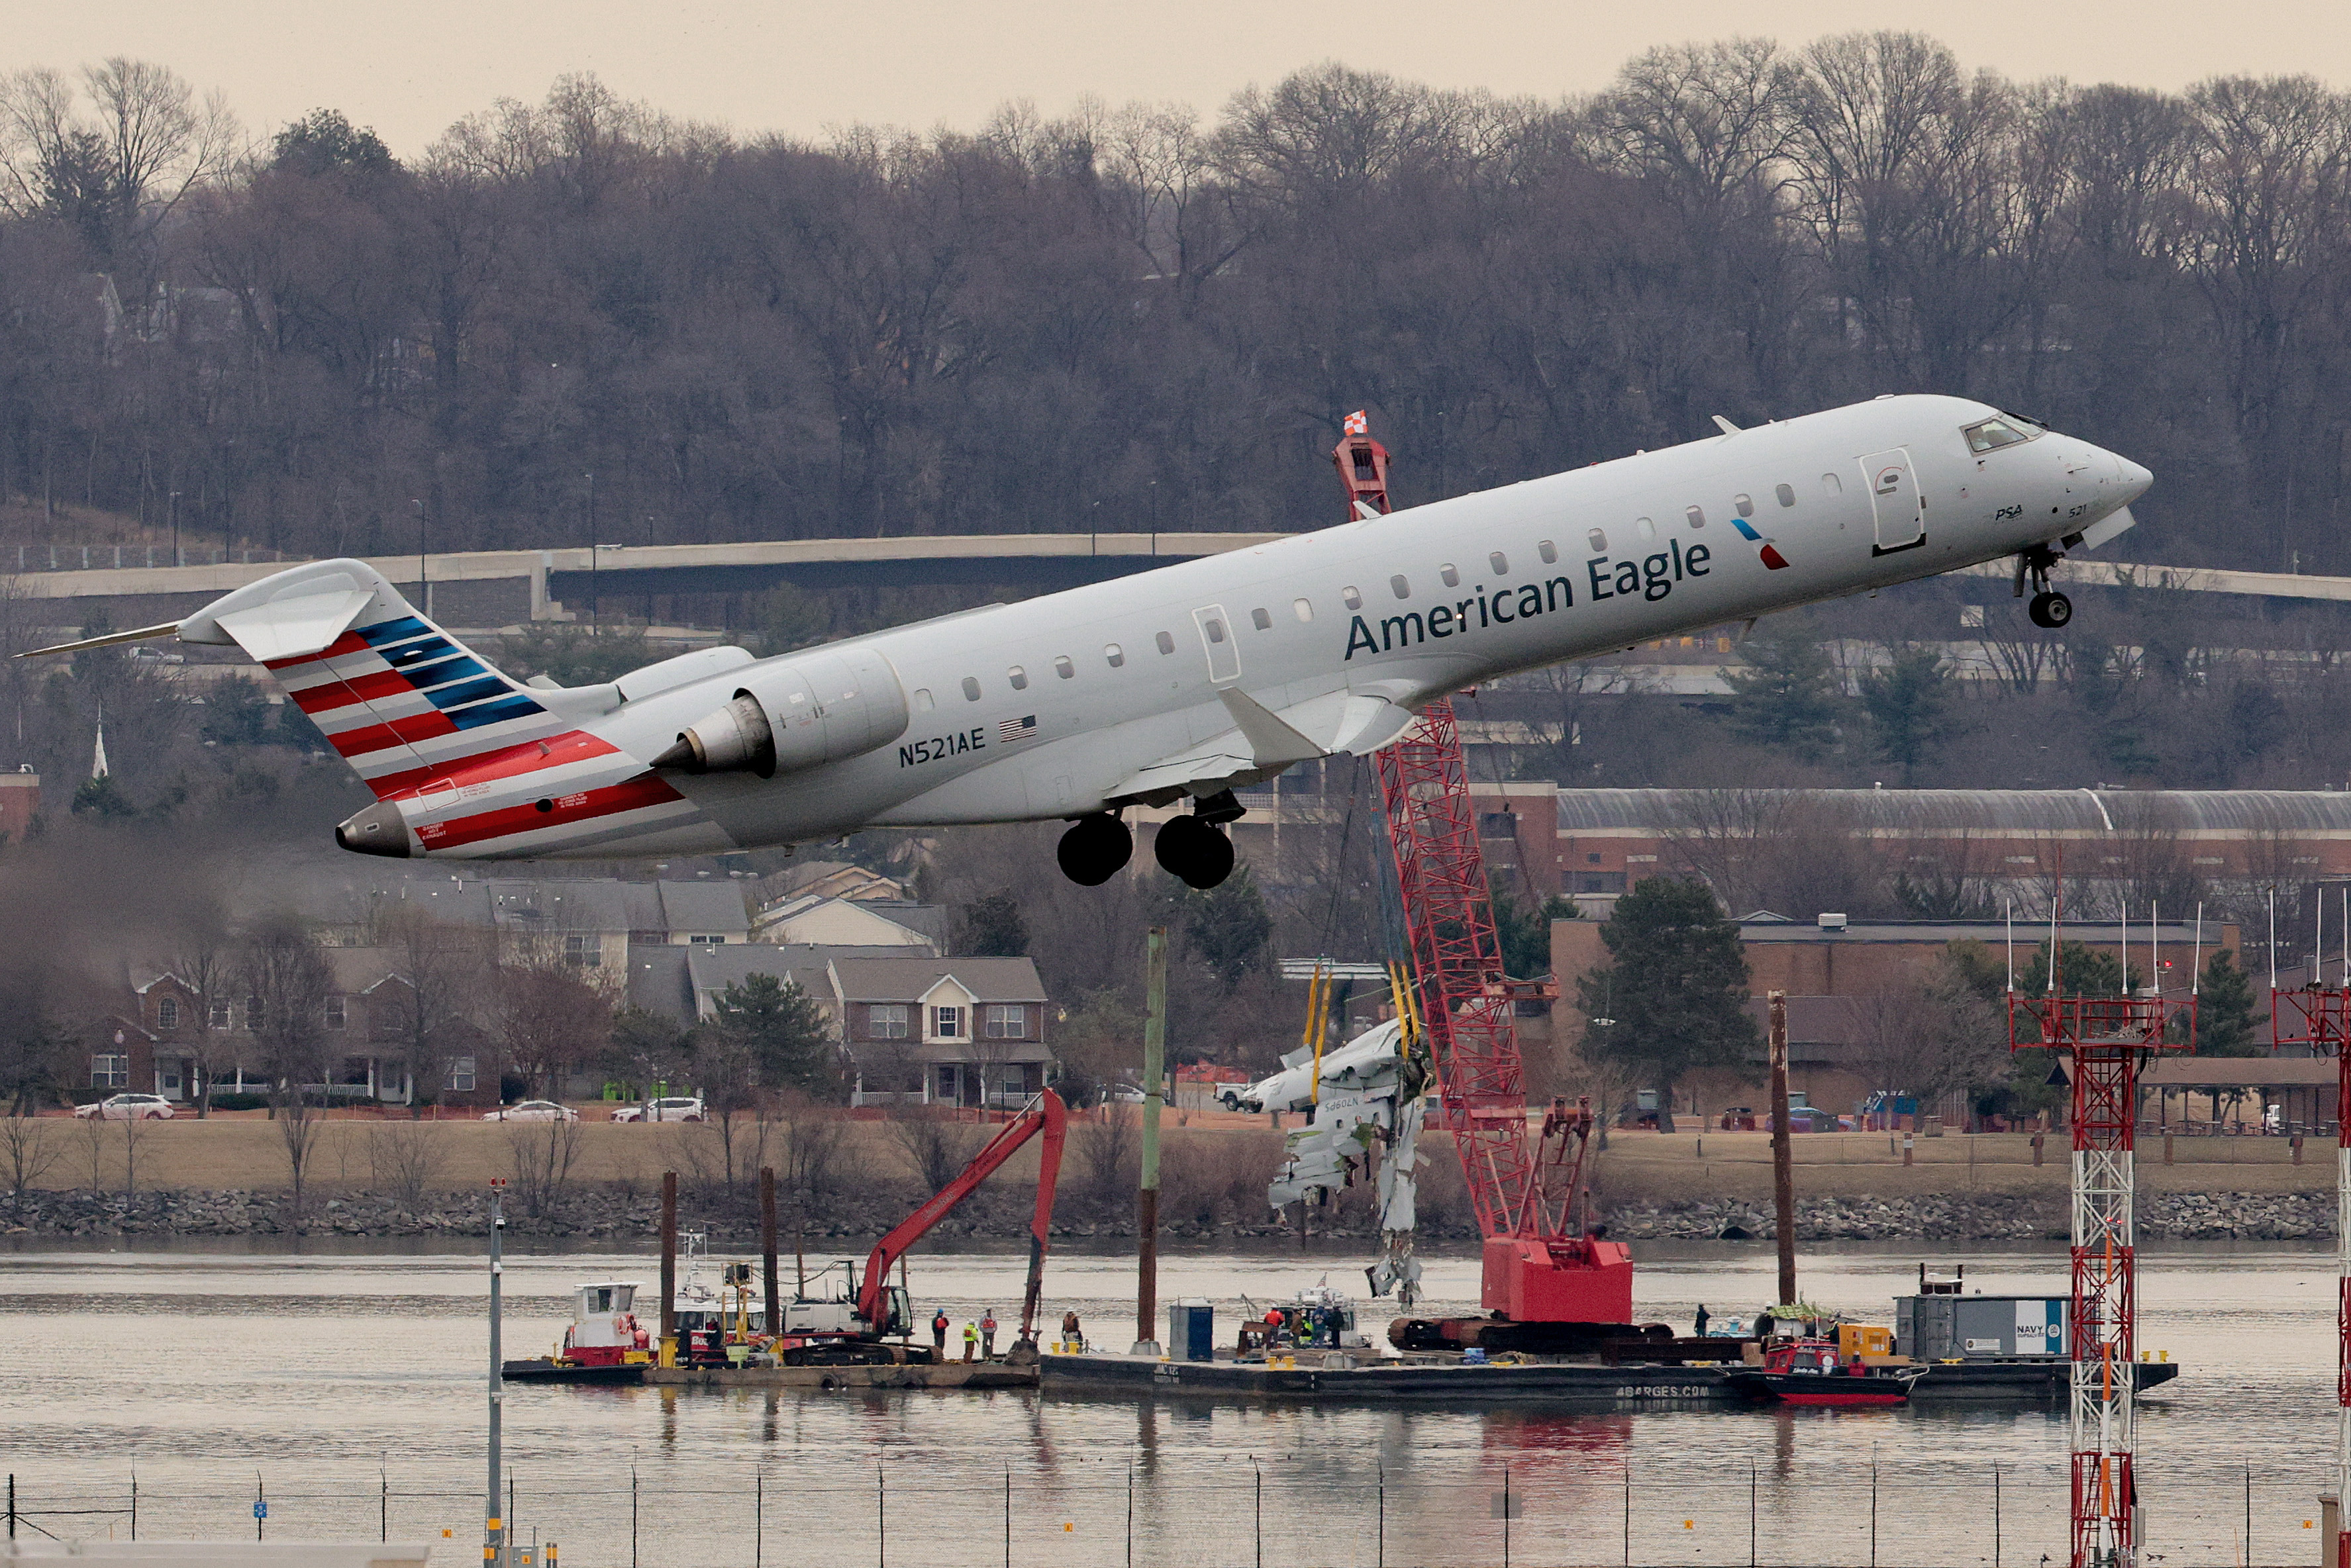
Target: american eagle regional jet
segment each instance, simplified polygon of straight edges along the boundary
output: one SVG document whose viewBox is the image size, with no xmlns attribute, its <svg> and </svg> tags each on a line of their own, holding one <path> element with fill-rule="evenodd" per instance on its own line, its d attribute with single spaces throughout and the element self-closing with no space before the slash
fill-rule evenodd
<svg viewBox="0 0 2351 1568">
<path fill-rule="evenodd" d="M 1305 760 L 1383 747 L 1432 699 L 1471 684 L 2010 556 L 2036 624 L 2063 626 L 2072 612 L 2047 575 L 2064 550 L 2097 546 L 2126 529 L 2151 474 L 2113 453 L 1975 401 L 1894 395 L 1697 441 L 1008 605 L 993 605 L 762 660 L 730 645 L 666 658 L 606 685 L 569 688 L 513 681 L 418 612 L 381 574 L 354 559 L 307 562 L 235 591 L 180 622 L 37 651 L 53 653 L 169 634 L 193 644 L 235 644 L 263 664 L 379 798 L 336 829 L 344 848 L 375 855 L 452 859 L 664 857 L 829 840 L 863 828 L 1069 820 L 1057 858 L 1076 883 L 1101 884 L 1132 856 L 1123 808 L 1193 800 L 1155 836 L 1161 865 L 1193 887 L 1216 886 L 1234 862 L 1223 825 L 1243 814 L 1232 793 Z"/>
</svg>

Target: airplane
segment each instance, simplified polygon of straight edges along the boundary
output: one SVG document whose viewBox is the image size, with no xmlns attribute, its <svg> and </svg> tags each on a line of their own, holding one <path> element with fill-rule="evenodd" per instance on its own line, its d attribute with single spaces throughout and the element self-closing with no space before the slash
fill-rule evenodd
<svg viewBox="0 0 2351 1568">
<path fill-rule="evenodd" d="M 2036 625 L 2063 627 L 2073 612 L 2048 575 L 2066 551 L 2096 547 L 2124 531 L 2153 476 L 2122 456 L 1982 402 L 1933 394 L 1893 395 L 1743 429 L 1717 415 L 1714 436 L 1012 603 L 989 605 L 765 659 L 732 645 L 695 650 L 582 688 L 512 680 L 423 615 L 372 568 L 348 558 L 299 564 L 229 593 L 180 621 L 31 652 L 47 654 L 152 638 L 238 647 L 264 666 L 379 798 L 335 830 L 342 847 L 366 854 L 452 860 L 667 856 L 826 841 L 864 829 L 1067 820 L 1056 860 L 1072 882 L 1099 886 L 1132 859 L 1126 809 L 1193 802 L 1156 833 L 1160 865 L 1195 889 L 1218 885 L 1234 864 L 1226 825 L 1245 812 L 1234 795 L 1301 762 L 1386 746 L 1436 697 L 1498 677 L 2009 557 Z"/>
</svg>

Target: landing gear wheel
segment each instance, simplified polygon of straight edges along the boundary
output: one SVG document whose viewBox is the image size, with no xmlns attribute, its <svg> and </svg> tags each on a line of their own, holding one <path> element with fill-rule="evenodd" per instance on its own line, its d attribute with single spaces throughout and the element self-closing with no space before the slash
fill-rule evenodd
<svg viewBox="0 0 2351 1568">
<path fill-rule="evenodd" d="M 1123 822 L 1104 812 L 1079 818 L 1061 838 L 1057 847 L 1057 861 L 1063 873 L 1072 882 L 1083 886 L 1099 886 L 1128 864 L 1133 852 L 1133 833 Z"/>
<path fill-rule="evenodd" d="M 2028 605 L 2028 618 L 2037 626 L 2046 629 L 2061 629 L 2070 622 L 2073 612 L 2068 596 L 2053 591 L 2044 591 L 2034 595 Z"/>
<path fill-rule="evenodd" d="M 1162 867 L 1194 889 L 1205 891 L 1217 886 L 1229 876 L 1234 865 L 1234 850 L 1228 837 L 1194 815 L 1175 816 L 1161 827 L 1155 841 L 1155 854 Z"/>
</svg>

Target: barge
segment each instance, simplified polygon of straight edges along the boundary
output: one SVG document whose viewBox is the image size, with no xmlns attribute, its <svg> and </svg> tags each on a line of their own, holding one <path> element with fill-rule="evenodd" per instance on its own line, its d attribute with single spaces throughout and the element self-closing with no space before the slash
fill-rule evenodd
<svg viewBox="0 0 2351 1568">
<path fill-rule="evenodd" d="M 1456 1405 L 1536 1403 L 1563 1408 L 1610 1410 L 1740 1406 L 1746 1402 L 1730 1372 L 1736 1364 L 1625 1364 L 1519 1358 L 1481 1361 L 1437 1355 L 1371 1360 L 1336 1353 L 1256 1361 L 1176 1361 L 1138 1354 L 1047 1353 L 1040 1358 L 1040 1383 L 1044 1392 L 1210 1399 L 1348 1401 Z M 2066 1396 L 2070 1364 L 2064 1359 L 1980 1360 L 1928 1365 L 1909 1384 L 1909 1404 L 2061 1404 Z M 2137 1390 L 2143 1393 L 2178 1375 L 2177 1363 L 2139 1363 L 2133 1366 Z"/>
</svg>

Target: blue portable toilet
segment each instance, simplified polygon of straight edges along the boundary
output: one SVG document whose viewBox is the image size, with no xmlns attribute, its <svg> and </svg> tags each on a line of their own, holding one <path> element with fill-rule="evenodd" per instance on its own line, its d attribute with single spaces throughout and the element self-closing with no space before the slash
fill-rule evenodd
<svg viewBox="0 0 2351 1568">
<path fill-rule="evenodd" d="M 1174 1361 L 1213 1362 L 1213 1307 L 1207 1300 L 1189 1297 L 1171 1304 L 1167 1309 L 1169 1328 L 1167 1354 Z"/>
</svg>

